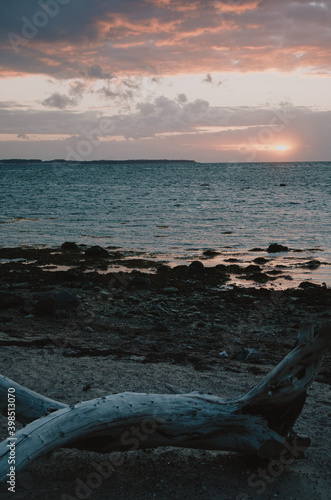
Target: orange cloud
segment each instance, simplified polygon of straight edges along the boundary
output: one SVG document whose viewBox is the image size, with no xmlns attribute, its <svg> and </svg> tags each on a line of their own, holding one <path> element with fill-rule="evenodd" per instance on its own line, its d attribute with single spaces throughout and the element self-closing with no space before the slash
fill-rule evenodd
<svg viewBox="0 0 331 500">
<path fill-rule="evenodd" d="M 215 1 L 214 3 L 215 7 L 219 10 L 219 12 L 224 14 L 230 12 L 234 12 L 238 14 L 240 14 L 250 10 L 255 10 L 258 6 L 260 2 L 261 1 L 254 0 L 242 1 L 239 3 L 235 3 L 227 1 L 221 0 L 219 1 Z"/>
<path fill-rule="evenodd" d="M 331 5 L 304 0 L 300 2 L 243 0 L 239 2 L 220 0 L 140 0 L 119 2 L 112 10 L 107 2 L 98 1 L 86 3 L 78 25 L 76 11 L 68 4 L 66 23 L 54 17 L 45 29 L 39 28 L 35 37 L 25 41 L 16 55 L 7 41 L 0 46 L 0 55 L 4 74 L 37 73 L 74 78 L 86 73 L 86 67 L 96 65 L 104 69 L 98 74 L 120 73 L 135 74 L 143 72 L 145 67 L 158 66 L 158 74 L 173 74 L 220 71 L 225 72 L 277 70 L 286 72 L 301 68 L 323 73 L 330 71 L 331 49 Z M 4 32 L 8 32 L 5 20 L 0 20 L 0 29 L 3 23 Z M 14 28 L 18 34 L 22 28 L 18 21 L 18 27 Z M 11 5 L 15 5 L 16 0 L 12 0 Z"/>
</svg>

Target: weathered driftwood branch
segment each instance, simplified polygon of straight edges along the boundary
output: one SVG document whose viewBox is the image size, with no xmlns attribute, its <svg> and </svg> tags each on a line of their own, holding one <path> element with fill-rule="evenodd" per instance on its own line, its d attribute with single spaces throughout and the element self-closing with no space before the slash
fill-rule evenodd
<svg viewBox="0 0 331 500">
<path fill-rule="evenodd" d="M 3 411 L 6 405 L 4 393 L 9 384 L 17 389 L 16 396 L 20 416 L 23 421 L 31 420 L 36 414 L 40 417 L 16 433 L 16 471 L 21 470 L 38 457 L 59 447 L 66 446 L 105 452 L 164 446 L 172 446 L 256 453 L 260 456 L 276 456 L 285 447 L 294 423 L 301 411 L 306 397 L 307 389 L 317 376 L 324 352 L 331 343 L 331 324 L 323 326 L 315 337 L 311 327 L 300 332 L 298 344 L 264 380 L 243 397 L 228 399 L 196 393 L 163 395 L 128 393 L 115 394 L 70 406 L 55 402 L 15 384 L 4 378 L 0 379 L 1 389 L 0 407 Z M 0 482 L 6 480 L 9 449 L 5 440 L 0 446 Z M 305 448 L 309 445 L 309 440 L 302 439 Z"/>
<path fill-rule="evenodd" d="M 24 424 L 28 423 L 59 409 L 67 407 L 68 405 L 55 401 L 28 389 L 8 378 L 0 374 L 0 413 L 7 414 L 8 391 L 9 387 L 15 389 L 15 404 L 16 420 Z"/>
</svg>

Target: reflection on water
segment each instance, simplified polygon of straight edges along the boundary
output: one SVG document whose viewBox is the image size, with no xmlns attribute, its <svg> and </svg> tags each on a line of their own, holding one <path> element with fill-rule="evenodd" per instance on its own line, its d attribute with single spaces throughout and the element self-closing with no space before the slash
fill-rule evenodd
<svg viewBox="0 0 331 500">
<path fill-rule="evenodd" d="M 64 164 L 8 165 L 0 164 L 0 246 L 44 245 L 48 246 L 59 245 L 66 241 L 95 245 L 119 247 L 124 249 L 152 253 L 161 259 L 184 262 L 192 260 L 210 248 L 228 254 L 241 253 L 244 263 L 249 263 L 258 255 L 248 251 L 254 247 L 267 248 L 270 243 L 276 242 L 304 252 L 299 255 L 292 252 L 286 256 L 331 263 L 331 239 L 330 224 L 331 200 L 330 163 L 262 164 L 156 164 L 142 165 L 68 165 Z M 310 275 L 329 283 L 330 266 L 322 265 L 318 269 L 310 271 Z M 289 263 L 283 256 L 271 257 L 291 266 L 293 273 L 304 274 L 309 271 L 294 267 L 295 261 Z M 213 259 L 213 265 L 219 261 Z"/>
</svg>

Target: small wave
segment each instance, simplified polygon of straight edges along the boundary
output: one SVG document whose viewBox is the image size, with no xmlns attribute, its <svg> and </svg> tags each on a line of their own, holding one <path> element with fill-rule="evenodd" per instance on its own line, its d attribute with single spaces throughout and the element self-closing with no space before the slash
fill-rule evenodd
<svg viewBox="0 0 331 500">
<path fill-rule="evenodd" d="M 18 221 L 38 221 L 41 219 L 37 217 L 13 217 L 12 220 L 20 222 Z"/>
</svg>

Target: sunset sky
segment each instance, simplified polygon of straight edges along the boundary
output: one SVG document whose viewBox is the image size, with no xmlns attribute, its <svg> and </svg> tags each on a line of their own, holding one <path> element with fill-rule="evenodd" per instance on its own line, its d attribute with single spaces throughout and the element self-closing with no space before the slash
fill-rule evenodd
<svg viewBox="0 0 331 500">
<path fill-rule="evenodd" d="M 181 158 L 205 162 L 290 161 L 331 161 L 331 1 L 287 0 L 26 0 L 2 1 L 0 5 L 0 158 L 82 159 Z"/>
</svg>

